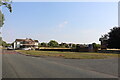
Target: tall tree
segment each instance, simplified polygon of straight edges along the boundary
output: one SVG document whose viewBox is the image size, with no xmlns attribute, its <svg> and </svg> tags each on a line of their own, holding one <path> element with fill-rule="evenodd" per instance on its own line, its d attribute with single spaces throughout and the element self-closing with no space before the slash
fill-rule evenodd
<svg viewBox="0 0 120 80">
<path fill-rule="evenodd" d="M 1 8 L 2 10 L 3 5 L 4 6 L 7 8 L 8 8 L 9 11 L 12 12 L 11 2 L 12 3 L 10 0 L 0 0 L 0 28 L 3 26 L 5 18 L 4 17 L 4 13 L 3 15 Z M 0 46 L 3 42 L 2 41 L 2 37 L 0 37 Z M 1 31 L 0 33 L 1 35 Z"/>
<path fill-rule="evenodd" d="M 12 3 L 10 0 L 0 0 L 0 7 L 5 6 L 7 8 L 8 8 L 9 11 L 12 12 L 11 2 Z M 0 9 L 0 27 L 2 27 L 4 23 L 4 22 L 5 18 L 4 20 L 4 15 Z"/>
<path fill-rule="evenodd" d="M 113 29 L 109 29 L 112 30 L 107 34 L 109 35 L 108 44 L 108 48 L 119 48 L 120 50 L 120 27 L 114 27 Z"/>
</svg>

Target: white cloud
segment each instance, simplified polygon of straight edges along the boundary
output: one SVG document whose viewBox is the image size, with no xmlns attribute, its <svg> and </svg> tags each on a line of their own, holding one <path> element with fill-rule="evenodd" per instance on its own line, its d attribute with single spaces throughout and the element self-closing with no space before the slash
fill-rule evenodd
<svg viewBox="0 0 120 80">
<path fill-rule="evenodd" d="M 68 24 L 68 21 L 64 21 L 64 24 Z"/>
<path fill-rule="evenodd" d="M 59 24 L 59 28 L 61 28 L 65 27 L 68 23 L 68 21 L 64 21 L 63 23 Z"/>
</svg>

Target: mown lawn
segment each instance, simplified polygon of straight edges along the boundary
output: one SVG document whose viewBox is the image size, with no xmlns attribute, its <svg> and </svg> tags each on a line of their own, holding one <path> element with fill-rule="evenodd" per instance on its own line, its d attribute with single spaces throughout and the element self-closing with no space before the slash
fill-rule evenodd
<svg viewBox="0 0 120 80">
<path fill-rule="evenodd" d="M 99 53 L 85 52 L 67 52 L 53 51 L 36 51 L 32 50 L 28 51 L 22 50 L 16 50 L 16 51 L 21 53 L 22 54 L 28 55 L 39 56 L 47 56 L 56 57 L 60 57 L 68 59 L 99 59 L 112 58 L 118 58 L 118 54 L 108 53 Z"/>
</svg>

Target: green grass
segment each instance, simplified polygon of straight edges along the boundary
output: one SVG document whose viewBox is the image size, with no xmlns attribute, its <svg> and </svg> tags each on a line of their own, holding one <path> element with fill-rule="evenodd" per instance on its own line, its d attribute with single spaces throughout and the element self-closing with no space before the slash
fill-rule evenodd
<svg viewBox="0 0 120 80">
<path fill-rule="evenodd" d="M 84 52 L 67 52 L 53 51 L 36 51 L 32 50 L 30 51 L 20 50 L 16 50 L 16 51 L 21 53 L 24 54 L 28 55 L 41 56 L 47 56 L 56 57 L 60 57 L 68 59 L 99 59 L 112 58 L 117 58 L 118 56 L 118 54 L 106 53 L 98 53 Z"/>
</svg>

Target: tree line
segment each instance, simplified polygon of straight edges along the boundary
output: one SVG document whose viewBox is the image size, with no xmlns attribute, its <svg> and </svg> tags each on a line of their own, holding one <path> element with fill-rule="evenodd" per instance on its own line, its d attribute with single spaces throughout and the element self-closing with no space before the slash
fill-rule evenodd
<svg viewBox="0 0 120 80">
<path fill-rule="evenodd" d="M 78 47 L 88 47 L 89 45 L 90 44 L 81 44 L 67 43 L 63 43 L 63 42 L 59 44 L 58 42 L 54 40 L 50 40 L 48 43 L 42 42 L 43 43 L 39 43 L 39 47 L 54 47 L 67 48 L 73 48 L 74 49 Z M 92 43 L 91 45 L 93 45 L 95 47 L 100 48 L 100 44 Z"/>
</svg>

